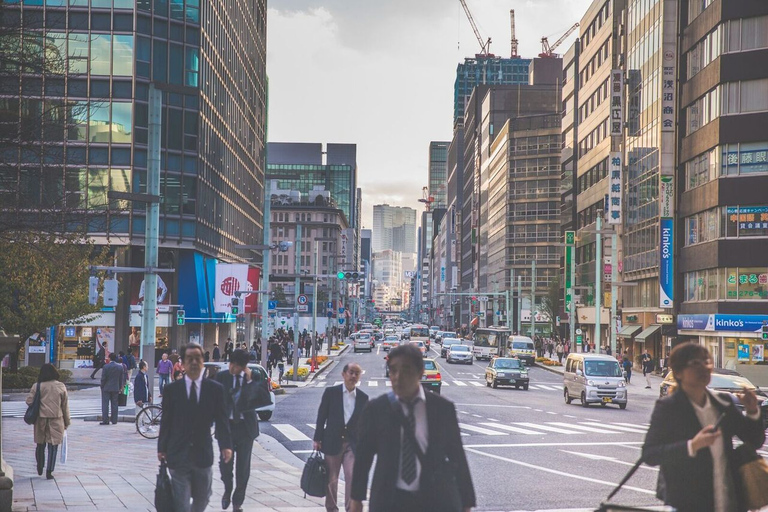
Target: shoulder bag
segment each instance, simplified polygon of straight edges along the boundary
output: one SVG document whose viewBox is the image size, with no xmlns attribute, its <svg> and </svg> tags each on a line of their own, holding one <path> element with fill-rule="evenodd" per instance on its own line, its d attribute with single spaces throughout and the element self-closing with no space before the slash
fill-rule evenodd
<svg viewBox="0 0 768 512">
<path fill-rule="evenodd" d="M 24 420 L 27 424 L 31 425 L 35 423 L 39 417 L 40 409 L 41 396 L 40 389 L 40 383 L 38 381 L 35 395 L 32 402 L 29 406 L 24 416 Z"/>
<path fill-rule="evenodd" d="M 416 455 L 421 465 L 420 492 L 421 496 L 427 499 L 431 507 L 442 512 L 462 512 L 463 508 L 461 498 L 458 489 L 455 463 L 442 455 L 435 467 L 428 467 L 426 463 L 426 455 L 421 449 L 415 437 L 415 433 L 407 423 L 402 410 L 394 393 L 390 391 L 389 399 L 394 413 L 403 429 L 404 433 L 408 436 L 416 449 Z"/>
<path fill-rule="evenodd" d="M 154 502 L 157 512 L 173 512 L 175 509 L 172 485 L 165 460 L 161 461 L 159 471 L 157 476 Z"/>
<path fill-rule="evenodd" d="M 305 493 L 305 497 L 308 495 L 316 497 L 325 497 L 328 485 L 328 472 L 327 463 L 321 452 L 313 451 L 305 464 L 300 482 L 301 488 Z"/>
<path fill-rule="evenodd" d="M 768 465 L 764 459 L 760 456 L 752 446 L 744 444 L 735 449 L 734 456 L 738 470 L 738 475 L 741 481 L 740 492 L 739 490 L 741 500 L 748 510 L 755 510 L 760 509 L 768 505 Z"/>
</svg>

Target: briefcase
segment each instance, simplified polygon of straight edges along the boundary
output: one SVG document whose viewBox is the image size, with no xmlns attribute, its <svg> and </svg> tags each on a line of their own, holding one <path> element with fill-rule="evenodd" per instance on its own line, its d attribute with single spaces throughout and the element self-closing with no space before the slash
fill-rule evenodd
<svg viewBox="0 0 768 512">
<path fill-rule="evenodd" d="M 636 462 L 626 475 L 623 478 L 615 489 L 610 493 L 605 502 L 601 503 L 599 507 L 595 512 L 649 512 L 653 511 L 662 512 L 676 512 L 675 508 L 670 506 L 656 507 L 651 508 L 635 506 L 629 506 L 610 503 L 610 501 L 637 470 L 643 462 L 642 457 L 636 461 Z"/>
<path fill-rule="evenodd" d="M 163 460 L 160 465 L 159 471 L 156 480 L 156 484 L 154 504 L 157 512 L 173 512 L 175 508 L 173 492 L 171 481 L 168 471 L 166 462 Z"/>
<path fill-rule="evenodd" d="M 325 497 L 328 485 L 328 471 L 327 464 L 321 452 L 313 451 L 305 464 L 301 479 L 301 488 L 305 493 L 305 497 L 308 495 L 316 497 Z"/>
</svg>

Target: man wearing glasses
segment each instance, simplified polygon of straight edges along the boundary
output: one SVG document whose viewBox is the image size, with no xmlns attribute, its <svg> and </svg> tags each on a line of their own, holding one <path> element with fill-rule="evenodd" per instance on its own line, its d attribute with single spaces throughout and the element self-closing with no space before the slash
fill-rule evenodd
<svg viewBox="0 0 768 512">
<path fill-rule="evenodd" d="M 340 470 L 343 465 L 345 482 L 345 509 L 349 511 L 353 469 L 355 458 L 355 444 L 357 440 L 357 427 L 359 418 L 368 401 L 368 395 L 356 387 L 362 372 L 361 367 L 356 363 L 347 363 L 342 370 L 343 384 L 326 388 L 319 407 L 313 446 L 324 454 L 328 467 L 328 485 L 325 504 L 327 512 L 338 512 L 337 495 Z"/>
</svg>

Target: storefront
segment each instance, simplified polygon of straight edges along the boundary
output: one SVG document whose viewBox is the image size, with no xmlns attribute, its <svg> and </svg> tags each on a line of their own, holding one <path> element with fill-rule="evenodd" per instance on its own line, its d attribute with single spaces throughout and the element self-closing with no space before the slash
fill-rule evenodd
<svg viewBox="0 0 768 512">
<path fill-rule="evenodd" d="M 764 364 L 768 347 L 762 339 L 762 327 L 764 322 L 768 322 L 768 315 L 744 315 L 696 314 L 690 315 L 680 314 L 677 321 L 678 333 L 688 341 L 696 341 L 709 349 L 713 356 L 715 367 L 731 369 L 737 369 L 737 364 Z"/>
<path fill-rule="evenodd" d="M 115 312 L 103 312 L 91 317 L 76 319 L 69 323 L 57 326 L 56 341 L 57 352 L 56 359 L 60 368 L 69 369 L 93 367 L 93 357 L 103 345 L 107 354 L 115 349 Z"/>
<path fill-rule="evenodd" d="M 611 316 L 610 309 L 605 308 L 601 308 L 600 313 L 601 335 L 601 339 L 599 343 L 595 338 L 595 307 L 578 307 L 576 315 L 577 317 L 577 328 L 581 329 L 584 333 L 583 343 L 594 343 L 596 350 L 610 342 L 610 320 Z M 581 351 L 581 347 L 578 344 L 578 335 L 575 343 L 572 347 L 572 351 Z"/>
</svg>

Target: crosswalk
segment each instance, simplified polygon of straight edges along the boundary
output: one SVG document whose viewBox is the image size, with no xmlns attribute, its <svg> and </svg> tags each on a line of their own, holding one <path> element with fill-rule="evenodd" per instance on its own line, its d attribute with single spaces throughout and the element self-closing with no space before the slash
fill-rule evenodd
<svg viewBox="0 0 768 512">
<path fill-rule="evenodd" d="M 517 435 L 528 436 L 561 435 L 578 436 L 599 434 L 616 436 L 620 439 L 630 434 L 639 434 L 643 435 L 647 432 L 648 424 L 637 424 L 617 422 L 608 422 L 602 423 L 590 421 L 583 421 L 571 423 L 561 422 L 516 422 L 504 423 L 491 421 L 475 423 L 458 422 L 462 436 L 502 436 Z M 289 424 L 273 423 L 269 425 L 276 430 L 285 440 L 294 442 L 311 441 L 314 433 L 315 425 L 310 423 L 296 426 Z"/>
<path fill-rule="evenodd" d="M 442 386 L 447 387 L 453 386 L 462 387 L 486 387 L 484 377 L 480 376 L 475 380 L 461 380 L 457 379 L 451 380 L 442 380 Z M 358 382 L 356 386 L 365 388 L 384 387 L 391 387 L 391 382 L 387 379 L 373 379 Z M 555 384 L 543 384 L 529 383 L 529 389 L 562 392 L 562 387 Z M 306 385 L 305 387 L 329 387 L 342 384 L 342 381 L 330 381 L 326 379 L 318 379 Z"/>
<path fill-rule="evenodd" d="M 101 400 L 97 398 L 86 400 L 69 400 L 70 418 L 81 418 L 101 415 Z M 26 402 L 21 401 L 4 401 L 2 404 L 2 417 L 23 418 L 27 408 Z M 135 407 L 132 402 L 129 406 L 119 407 L 119 412 L 128 411 L 134 411 Z"/>
</svg>

